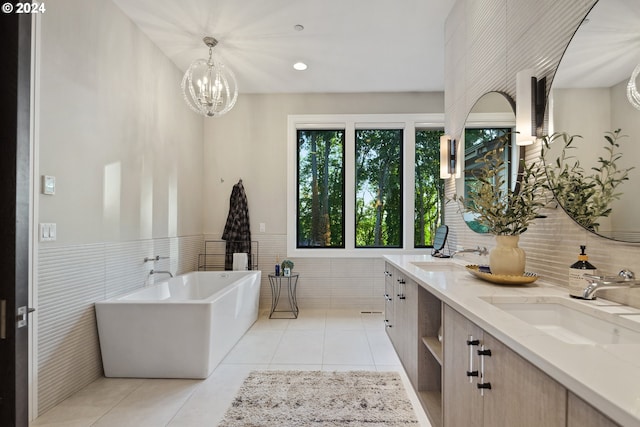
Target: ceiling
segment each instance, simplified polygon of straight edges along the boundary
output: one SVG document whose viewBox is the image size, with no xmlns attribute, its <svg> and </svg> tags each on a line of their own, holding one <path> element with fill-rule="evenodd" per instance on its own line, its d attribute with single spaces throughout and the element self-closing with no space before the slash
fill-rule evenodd
<svg viewBox="0 0 640 427">
<path fill-rule="evenodd" d="M 166 55 L 184 72 L 194 59 L 208 57 L 208 49 L 201 40 L 207 34 L 220 41 L 213 51 L 236 75 L 240 93 L 387 92 L 444 91 L 444 22 L 456 0 L 133 0 L 113 0 Z M 309 67 L 304 71 L 295 71 L 292 66 L 297 61 L 304 61 Z M 298 24 L 305 27 L 301 32 L 293 28 Z"/>
<path fill-rule="evenodd" d="M 553 82 L 553 87 L 562 88 L 610 87 L 628 79 L 636 66 L 640 63 L 640 0 L 600 0 L 593 8 L 574 36 L 561 61 Z"/>
</svg>

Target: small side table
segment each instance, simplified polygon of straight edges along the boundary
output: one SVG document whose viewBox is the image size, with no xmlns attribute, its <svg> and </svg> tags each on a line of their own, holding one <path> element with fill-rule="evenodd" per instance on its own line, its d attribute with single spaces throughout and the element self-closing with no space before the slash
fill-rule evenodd
<svg viewBox="0 0 640 427">
<path fill-rule="evenodd" d="M 290 276 L 286 276 L 270 274 L 268 275 L 272 294 L 272 303 L 269 318 L 273 318 L 274 313 L 279 313 L 283 312 L 290 313 L 294 316 L 289 318 L 297 318 L 299 310 L 297 304 L 296 294 L 298 277 L 300 276 L 296 273 L 292 273 Z M 287 289 L 289 306 L 289 310 L 276 310 L 280 298 L 281 290 L 284 285 Z"/>
</svg>

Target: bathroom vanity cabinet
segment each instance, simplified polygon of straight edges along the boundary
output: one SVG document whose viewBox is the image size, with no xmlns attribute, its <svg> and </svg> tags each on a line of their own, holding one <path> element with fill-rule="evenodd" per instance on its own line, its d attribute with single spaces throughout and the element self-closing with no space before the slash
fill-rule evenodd
<svg viewBox="0 0 640 427">
<path fill-rule="evenodd" d="M 558 382 L 451 306 L 445 295 L 437 297 L 439 291 L 411 278 L 399 267 L 387 262 L 385 267 L 385 322 L 388 335 L 433 427 L 523 426 L 568 427 L 612 427 L 619 426 Z M 439 289 L 448 288 L 441 284 Z"/>
<path fill-rule="evenodd" d="M 442 346 L 438 338 L 438 333 L 441 323 L 441 302 L 413 280 L 409 279 L 399 270 L 387 264 L 385 271 L 385 322 L 388 335 L 419 398 L 433 426 L 442 426 Z"/>
<path fill-rule="evenodd" d="M 574 394 L 570 392 L 568 394 L 568 420 L 567 427 L 620 427 L 619 425 L 608 418 L 586 402 Z"/>
<path fill-rule="evenodd" d="M 387 332 L 396 351 L 413 386 L 416 387 L 418 375 L 417 362 L 417 338 L 418 321 L 417 316 L 418 310 L 417 297 L 418 285 L 414 281 L 408 280 L 396 269 L 389 266 L 385 271 L 385 308 L 385 321 Z"/>
<path fill-rule="evenodd" d="M 541 371 L 447 305 L 445 303 L 444 312 L 444 426 L 529 426 L 564 427 L 566 423 L 566 389 Z"/>
</svg>

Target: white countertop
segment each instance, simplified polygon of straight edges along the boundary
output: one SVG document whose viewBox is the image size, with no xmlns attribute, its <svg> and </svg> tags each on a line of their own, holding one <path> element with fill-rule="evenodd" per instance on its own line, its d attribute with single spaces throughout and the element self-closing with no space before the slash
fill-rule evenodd
<svg viewBox="0 0 640 427">
<path fill-rule="evenodd" d="M 636 329 L 640 331 L 640 310 L 604 300 L 582 301 L 569 298 L 567 289 L 546 283 L 542 277 L 532 284 L 523 286 L 505 286 L 489 283 L 472 276 L 463 266 L 471 264 L 462 258 L 448 259 L 434 258 L 428 255 L 388 255 L 383 257 L 434 295 L 502 342 L 567 388 L 616 422 L 624 426 L 640 426 L 640 344 L 569 344 L 555 338 L 489 303 L 490 297 L 529 297 L 536 301 L 543 301 L 547 298 L 570 300 L 570 304 L 581 304 L 589 306 L 593 314 L 625 312 L 624 320 L 639 324 Z M 448 271 L 427 271 L 413 263 L 433 263 L 439 266 L 456 265 Z"/>
</svg>

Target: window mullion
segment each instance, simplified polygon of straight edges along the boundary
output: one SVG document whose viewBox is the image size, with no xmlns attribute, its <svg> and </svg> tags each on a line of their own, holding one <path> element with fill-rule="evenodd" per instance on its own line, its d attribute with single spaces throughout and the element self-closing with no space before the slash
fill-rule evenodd
<svg viewBox="0 0 640 427">
<path fill-rule="evenodd" d="M 347 121 L 345 129 L 345 207 L 345 248 L 352 250 L 355 248 L 355 161 L 355 123 L 352 121 Z"/>
<path fill-rule="evenodd" d="M 403 237 L 403 249 L 413 249 L 414 245 L 414 220 L 415 192 L 415 122 L 408 122 L 405 129 L 403 140 L 404 147 L 403 152 Z"/>
</svg>

